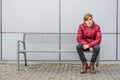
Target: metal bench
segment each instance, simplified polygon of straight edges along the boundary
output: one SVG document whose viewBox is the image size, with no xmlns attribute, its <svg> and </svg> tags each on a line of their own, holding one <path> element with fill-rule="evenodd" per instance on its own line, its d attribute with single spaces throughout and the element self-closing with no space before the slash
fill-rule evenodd
<svg viewBox="0 0 120 80">
<path fill-rule="evenodd" d="M 42 40 L 39 40 L 41 38 L 42 38 L 41 35 L 43 35 L 43 33 L 25 33 L 23 34 L 23 40 L 21 41 L 21 40 L 19 40 L 17 41 L 17 69 L 19 71 L 20 70 L 20 53 L 24 54 L 24 62 L 25 62 L 25 66 L 27 66 L 27 58 L 26 55 L 29 51 L 30 53 L 34 53 L 34 52 L 45 52 L 46 53 L 52 52 L 52 53 L 59 53 L 59 61 L 61 61 L 61 54 L 63 51 L 64 53 L 77 53 L 77 51 L 76 50 L 61 50 L 61 48 L 55 49 L 54 50 L 51 50 L 52 49 L 44 50 L 44 49 L 38 49 L 38 50 L 33 49 L 33 50 L 30 50 L 29 48 L 27 49 L 27 48 L 29 45 L 27 45 L 27 43 L 31 43 L 32 42 L 32 44 L 36 44 L 39 43 L 39 41 L 40 41 L 41 44 L 41 41 L 43 42 Z M 100 56 L 97 57 L 97 61 L 96 61 L 96 69 L 97 69 L 97 71 L 99 71 L 99 64 L 100 64 Z M 61 47 L 59 46 L 60 43 L 59 43 L 60 41 L 59 40 L 60 37 L 59 37 L 58 33 L 57 36 L 58 38 L 55 39 L 58 39 L 58 47 Z M 48 37 L 53 37 L 53 36 L 49 36 L 47 34 L 44 33 L 45 34 L 45 36 L 48 36 Z M 50 39 L 51 41 L 53 41 L 53 42 L 57 40 L 54 40 L 54 38 Z M 32 41 L 33 39 L 39 39 L 37 41 L 35 40 L 35 41 Z M 33 35 L 31 36 L 31 35 Z M 56 35 L 54 37 L 55 37 Z M 36 42 L 38 42 L 36 43 Z M 51 35 L 51 34 L 50 34 Z M 87 52 L 88 52 L 88 51 Z"/>
</svg>

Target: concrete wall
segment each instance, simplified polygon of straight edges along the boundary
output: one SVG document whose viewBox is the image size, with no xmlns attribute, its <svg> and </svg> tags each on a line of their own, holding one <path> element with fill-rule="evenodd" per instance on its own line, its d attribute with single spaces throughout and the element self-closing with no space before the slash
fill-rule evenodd
<svg viewBox="0 0 120 80">
<path fill-rule="evenodd" d="M 117 26 L 117 22 L 119 22 L 120 18 L 120 15 L 116 14 L 120 14 L 120 4 L 120 0 L 119 2 L 119 6 L 117 6 L 117 0 L 97 0 L 99 1 L 94 0 L 90 1 L 86 0 L 3 0 L 2 3 L 2 36 L 3 34 L 2 43 L 2 59 L 5 60 L 16 60 L 17 44 L 17 40 L 22 40 L 23 38 L 23 33 L 35 32 L 42 33 L 60 33 L 61 35 L 61 42 L 60 44 L 62 49 L 66 50 L 71 49 L 75 50 L 76 48 L 77 43 L 75 37 L 76 39 L 76 33 L 79 25 L 83 20 L 83 15 L 86 13 L 92 13 L 94 18 L 94 21 L 100 25 L 101 27 L 102 35 L 101 52 L 100 56 L 101 60 L 115 60 L 120 59 L 120 45 L 117 46 L 116 44 L 120 43 L 120 22 L 119 26 Z M 28 54 L 28 59 L 31 60 L 58 60 L 59 56 L 58 58 L 59 53 L 51 54 L 53 53 L 45 53 L 47 54 L 41 53 L 35 53 L 33 54 Z M 64 60 L 79 60 L 78 54 L 76 53 L 62 53 L 61 59 Z M 58 35 L 53 38 L 58 38 Z M 56 48 L 60 45 L 55 45 Z M 46 39 L 48 38 L 42 38 L 42 40 Z M 117 16 L 119 16 L 119 17 L 117 21 Z M 57 43 L 58 42 L 59 44 L 59 41 L 55 42 Z M 46 49 L 48 48 L 50 47 L 46 47 Z"/>
<path fill-rule="evenodd" d="M 0 61 L 2 58 L 2 0 L 0 0 Z"/>
</svg>

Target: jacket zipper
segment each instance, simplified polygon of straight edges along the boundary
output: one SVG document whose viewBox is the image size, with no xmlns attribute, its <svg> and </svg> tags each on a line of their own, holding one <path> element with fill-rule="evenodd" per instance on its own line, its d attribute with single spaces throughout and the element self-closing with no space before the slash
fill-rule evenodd
<svg viewBox="0 0 120 80">
<path fill-rule="evenodd" d="M 88 28 L 88 38 L 90 35 L 90 28 Z"/>
</svg>

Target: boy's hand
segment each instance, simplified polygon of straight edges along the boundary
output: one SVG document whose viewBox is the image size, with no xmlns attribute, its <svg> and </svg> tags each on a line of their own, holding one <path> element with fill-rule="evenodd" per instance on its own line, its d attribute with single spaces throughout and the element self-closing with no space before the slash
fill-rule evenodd
<svg viewBox="0 0 120 80">
<path fill-rule="evenodd" d="M 85 50 L 85 49 L 89 48 L 89 45 L 83 45 L 83 49 Z"/>
<path fill-rule="evenodd" d="M 93 52 L 93 48 L 91 47 L 89 48 L 90 52 Z"/>
</svg>

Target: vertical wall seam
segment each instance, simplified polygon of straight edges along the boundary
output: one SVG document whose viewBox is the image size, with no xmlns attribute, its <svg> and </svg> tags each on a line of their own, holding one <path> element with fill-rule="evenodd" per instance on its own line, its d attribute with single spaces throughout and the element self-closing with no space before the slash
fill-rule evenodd
<svg viewBox="0 0 120 80">
<path fill-rule="evenodd" d="M 118 60 L 118 0 L 116 2 L 116 60 Z"/>
<path fill-rule="evenodd" d="M 61 0 L 59 0 L 59 50 L 61 50 Z M 59 60 L 61 60 L 61 52 L 59 52 Z"/>
</svg>

